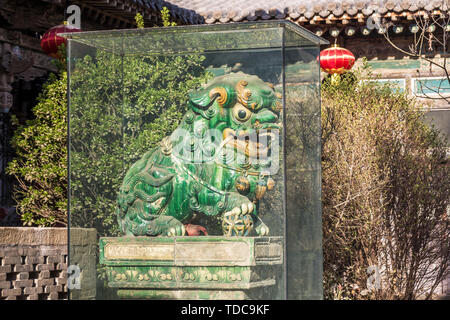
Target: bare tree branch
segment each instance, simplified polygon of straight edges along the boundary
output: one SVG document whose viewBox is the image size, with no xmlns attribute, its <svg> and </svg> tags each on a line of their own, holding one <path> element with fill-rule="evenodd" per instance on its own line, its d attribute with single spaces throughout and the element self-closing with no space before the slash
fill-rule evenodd
<svg viewBox="0 0 450 320">
<path fill-rule="evenodd" d="M 389 32 L 389 24 L 385 23 L 385 27 L 387 31 L 383 34 L 388 43 L 395 49 L 407 56 L 421 60 L 430 64 L 430 74 L 433 67 L 437 68 L 442 73 L 444 77 L 437 87 L 432 87 L 422 80 L 419 87 L 420 93 L 414 92 L 415 96 L 423 99 L 442 100 L 450 104 L 450 93 L 447 91 L 450 86 L 450 71 L 447 65 L 448 57 L 448 27 L 450 24 L 450 14 L 436 14 L 432 12 L 423 11 L 414 16 L 414 22 L 418 29 L 415 33 L 411 43 L 406 51 L 395 43 Z M 432 57 L 432 52 L 435 52 L 434 55 L 440 54 L 442 61 L 440 62 Z M 417 70 L 419 77 L 421 77 L 420 70 Z"/>
</svg>

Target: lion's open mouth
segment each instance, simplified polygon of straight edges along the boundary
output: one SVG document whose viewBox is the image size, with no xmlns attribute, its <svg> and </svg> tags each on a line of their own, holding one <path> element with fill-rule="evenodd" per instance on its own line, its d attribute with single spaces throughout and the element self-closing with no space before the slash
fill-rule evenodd
<svg viewBox="0 0 450 320">
<path fill-rule="evenodd" d="M 225 144 L 225 146 L 233 148 L 240 151 L 248 157 L 258 159 L 266 159 L 271 156 L 271 146 L 272 142 L 275 138 L 275 134 L 269 129 L 246 131 L 241 130 L 237 132 L 230 128 L 226 128 L 223 132 L 223 137 Z"/>
</svg>

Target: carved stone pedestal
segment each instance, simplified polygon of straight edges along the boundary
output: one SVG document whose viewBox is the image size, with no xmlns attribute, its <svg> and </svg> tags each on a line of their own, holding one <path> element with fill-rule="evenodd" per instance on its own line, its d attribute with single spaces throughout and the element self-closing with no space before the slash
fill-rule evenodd
<svg viewBox="0 0 450 320">
<path fill-rule="evenodd" d="M 283 246 L 281 237 L 206 237 L 177 237 L 173 238 L 159 237 L 134 237 L 100 238 L 100 263 L 107 267 L 108 287 L 117 288 L 117 294 L 120 298 L 129 299 L 273 299 L 279 298 L 283 258 Z"/>
</svg>

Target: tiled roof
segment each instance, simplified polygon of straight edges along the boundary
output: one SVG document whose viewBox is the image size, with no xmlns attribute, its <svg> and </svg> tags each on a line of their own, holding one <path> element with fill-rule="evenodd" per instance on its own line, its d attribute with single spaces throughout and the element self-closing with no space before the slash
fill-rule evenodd
<svg viewBox="0 0 450 320">
<path fill-rule="evenodd" d="M 174 5 L 174 9 L 170 12 L 179 15 L 183 15 L 183 10 L 187 10 L 204 18 L 205 22 L 209 24 L 214 23 L 219 23 L 273 19 L 291 19 L 295 21 L 303 22 L 317 19 L 320 20 L 335 20 L 357 18 L 363 18 L 371 15 L 377 13 L 384 15 L 390 12 L 395 14 L 408 13 L 413 13 L 421 10 L 434 11 L 432 10 L 448 11 L 450 7 L 450 0 L 168 0 L 165 2 Z M 147 0 L 146 2 L 155 2 Z"/>
<path fill-rule="evenodd" d="M 160 21 L 160 12 L 163 7 L 167 7 L 172 17 L 181 24 L 207 24 L 247 21 L 275 19 L 289 19 L 299 23 L 316 23 L 324 20 L 328 23 L 341 23 L 345 24 L 352 19 L 357 19 L 360 23 L 369 16 L 375 13 L 388 17 L 405 16 L 409 17 L 413 14 L 422 10 L 448 12 L 450 7 L 450 0 L 72 0 L 73 3 L 81 5 L 89 10 L 94 9 L 103 15 L 105 14 L 114 17 L 109 23 L 125 21 L 126 26 L 134 25 L 134 16 L 138 12 L 144 15 L 144 19 L 153 23 Z M 63 0 L 42 0 L 61 4 Z"/>
<path fill-rule="evenodd" d="M 137 4 L 158 13 L 162 10 L 163 7 L 167 7 L 169 9 L 171 16 L 185 23 L 192 24 L 199 24 L 204 23 L 204 18 L 197 12 L 192 8 L 188 6 L 184 7 L 178 3 L 178 1 L 149 0 L 148 0 L 128 0 Z M 190 2 L 195 3 L 195 0 Z"/>
<path fill-rule="evenodd" d="M 134 18 L 137 12 L 141 13 L 146 21 L 156 22 L 160 17 L 160 12 L 163 7 L 167 7 L 169 10 L 172 17 L 183 24 L 199 24 L 204 23 L 204 18 L 189 7 L 182 7 L 177 4 L 176 1 L 152 0 L 72 0 L 71 3 L 79 5 L 87 11 L 97 12 L 99 14 L 93 13 L 91 14 L 95 17 L 102 16 L 111 16 L 119 22 L 119 20 L 125 21 L 125 27 L 129 27 L 134 24 Z M 55 3 L 62 4 L 64 0 L 42 0 L 45 1 Z"/>
</svg>

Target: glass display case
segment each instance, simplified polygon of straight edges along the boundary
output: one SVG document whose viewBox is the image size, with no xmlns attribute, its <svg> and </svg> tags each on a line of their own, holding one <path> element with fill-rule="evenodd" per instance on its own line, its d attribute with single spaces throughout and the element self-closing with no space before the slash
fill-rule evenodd
<svg viewBox="0 0 450 320">
<path fill-rule="evenodd" d="M 69 112 L 69 274 L 72 299 L 94 298 L 101 299 L 322 299 L 322 283 L 320 124 L 320 69 L 318 61 L 320 45 L 328 42 L 290 21 L 263 22 L 86 32 L 64 34 L 68 38 Z M 71 246 L 70 228 L 94 228 L 98 236 L 98 246 Z"/>
</svg>

